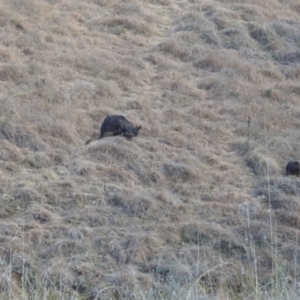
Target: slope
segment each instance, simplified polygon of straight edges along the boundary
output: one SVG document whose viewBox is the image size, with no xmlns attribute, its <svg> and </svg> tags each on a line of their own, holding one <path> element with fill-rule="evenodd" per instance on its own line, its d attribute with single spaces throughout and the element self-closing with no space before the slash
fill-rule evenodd
<svg viewBox="0 0 300 300">
<path fill-rule="evenodd" d="M 283 177 L 287 160 L 299 158 L 299 49 L 300 6 L 294 1 L 283 3 L 273 0 L 263 1 L 191 1 L 155 0 L 150 1 L 60 0 L 14 0 L 1 2 L 0 83 L 1 87 L 0 133 L 1 219 L 0 226 L 1 248 L 1 298 L 12 299 L 70 298 L 77 299 L 205 299 L 209 296 L 219 299 L 265 299 L 267 293 L 270 297 L 297 297 L 299 270 L 298 263 L 299 183 L 296 177 Z M 121 113 L 135 124 L 142 126 L 140 134 L 131 141 L 118 137 L 109 137 L 84 146 L 85 140 L 99 135 L 99 127 L 106 114 Z"/>
</svg>

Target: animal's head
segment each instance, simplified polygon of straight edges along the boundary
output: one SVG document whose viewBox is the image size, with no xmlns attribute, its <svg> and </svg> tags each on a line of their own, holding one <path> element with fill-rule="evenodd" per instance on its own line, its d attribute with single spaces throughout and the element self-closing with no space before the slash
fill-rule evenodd
<svg viewBox="0 0 300 300">
<path fill-rule="evenodd" d="M 125 137 L 130 140 L 131 140 L 133 136 L 137 136 L 139 131 L 141 128 L 141 126 L 137 127 L 132 127 L 130 131 L 123 132 L 125 133 L 123 134 L 124 136 Z"/>
<path fill-rule="evenodd" d="M 136 126 L 132 131 L 133 135 L 136 136 L 137 136 L 139 131 L 141 128 L 141 126 Z"/>
</svg>

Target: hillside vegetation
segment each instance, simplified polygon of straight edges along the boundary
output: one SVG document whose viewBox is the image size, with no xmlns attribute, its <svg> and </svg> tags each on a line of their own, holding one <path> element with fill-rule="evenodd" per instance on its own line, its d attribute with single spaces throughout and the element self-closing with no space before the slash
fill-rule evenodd
<svg viewBox="0 0 300 300">
<path fill-rule="evenodd" d="M 300 259 L 300 178 L 284 175 L 287 161 L 300 159 L 300 5 L 298 0 L 127 0 L 2 0 L 0 6 L 0 299 L 192 299 L 213 300 L 236 299 L 299 299 Z M 136 125 L 142 125 L 139 135 L 130 141 L 121 136 L 107 137 L 84 145 L 87 140 L 99 136 L 99 127 L 107 114 L 121 114 Z"/>
</svg>

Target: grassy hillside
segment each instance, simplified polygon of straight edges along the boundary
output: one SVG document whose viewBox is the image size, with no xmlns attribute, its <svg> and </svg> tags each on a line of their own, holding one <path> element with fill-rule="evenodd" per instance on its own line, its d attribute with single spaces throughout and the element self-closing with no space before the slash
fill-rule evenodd
<svg viewBox="0 0 300 300">
<path fill-rule="evenodd" d="M 300 159 L 300 5 L 297 0 L 231 0 L 128 0 L 5 0 L 0 2 L 0 285 L 0 299 L 242 299 L 299 299 L 300 257 L 299 227 L 300 223 L 300 179 L 294 176 L 285 177 L 285 166 L 289 160 Z M 122 114 L 136 125 L 142 125 L 139 135 L 130 141 L 120 136 L 106 138 L 84 145 L 89 138 L 98 136 L 101 123 L 107 114 Z"/>
</svg>

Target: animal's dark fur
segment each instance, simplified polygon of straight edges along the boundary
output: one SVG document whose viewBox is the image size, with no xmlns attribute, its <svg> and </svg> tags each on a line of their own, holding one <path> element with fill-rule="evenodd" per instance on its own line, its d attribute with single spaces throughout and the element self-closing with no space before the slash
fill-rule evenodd
<svg viewBox="0 0 300 300">
<path fill-rule="evenodd" d="M 297 175 L 297 177 L 299 177 L 300 171 L 300 165 L 298 161 L 289 161 L 286 167 L 286 176 L 291 175 Z"/>
<path fill-rule="evenodd" d="M 104 120 L 100 128 L 100 136 L 95 139 L 100 139 L 104 137 L 105 133 L 109 132 L 113 132 L 113 136 L 122 134 L 126 138 L 130 139 L 134 136 L 137 136 L 139 131 L 141 128 L 141 126 L 135 126 L 130 122 L 123 116 L 119 115 L 108 115 Z M 89 139 L 85 144 L 86 145 L 90 143 L 93 139 Z"/>
</svg>

